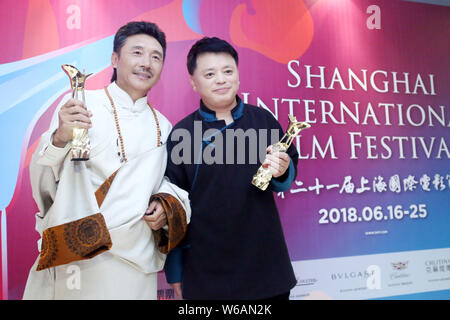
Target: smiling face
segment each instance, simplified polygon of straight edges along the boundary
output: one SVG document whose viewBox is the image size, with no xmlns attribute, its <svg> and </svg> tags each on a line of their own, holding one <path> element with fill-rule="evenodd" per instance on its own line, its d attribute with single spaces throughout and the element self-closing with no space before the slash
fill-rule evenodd
<svg viewBox="0 0 450 320">
<path fill-rule="evenodd" d="M 117 69 L 117 78 L 116 82 L 118 86 L 128 93 L 134 101 L 147 95 L 148 91 L 156 84 L 159 79 L 163 66 L 163 48 L 155 38 L 145 34 L 137 34 L 127 38 L 123 46 L 120 50 L 120 55 L 113 51 L 111 59 L 112 66 Z"/>
<path fill-rule="evenodd" d="M 190 81 L 194 91 L 198 92 L 204 104 L 210 109 L 217 112 L 231 110 L 236 104 L 236 95 L 239 88 L 239 72 L 235 61 L 231 55 L 227 53 L 216 53 L 209 52 L 198 55 L 196 62 L 196 68 L 194 72 L 190 77 Z"/>
</svg>

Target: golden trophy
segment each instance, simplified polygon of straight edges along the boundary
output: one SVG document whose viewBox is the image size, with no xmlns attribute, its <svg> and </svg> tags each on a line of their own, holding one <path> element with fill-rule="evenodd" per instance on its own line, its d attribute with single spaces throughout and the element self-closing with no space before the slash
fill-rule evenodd
<svg viewBox="0 0 450 320">
<path fill-rule="evenodd" d="M 303 122 L 298 122 L 295 117 L 289 114 L 289 125 L 287 130 L 283 137 L 276 143 L 271 145 L 271 153 L 280 152 L 286 152 L 292 143 L 294 139 L 299 133 L 301 130 L 305 129 L 310 128 L 310 124 Z M 266 190 L 272 178 L 272 175 L 268 166 L 261 165 L 256 174 L 253 176 L 252 183 L 254 185 L 263 191 Z"/>
<path fill-rule="evenodd" d="M 90 143 L 87 129 L 74 127 L 73 130 L 73 135 L 71 151 L 71 161 L 84 161 L 89 160 L 90 152 Z M 87 74 L 81 73 L 78 69 L 71 65 L 65 64 L 61 66 L 70 79 L 72 91 L 72 98 L 80 100 L 85 104 L 85 97 L 84 88 L 86 79 L 93 73 Z"/>
</svg>

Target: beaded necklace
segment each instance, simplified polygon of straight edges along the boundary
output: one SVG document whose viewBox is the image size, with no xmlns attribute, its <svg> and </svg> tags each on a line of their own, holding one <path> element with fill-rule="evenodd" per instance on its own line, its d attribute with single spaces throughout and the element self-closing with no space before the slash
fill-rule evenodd
<svg viewBox="0 0 450 320">
<path fill-rule="evenodd" d="M 119 137 L 120 146 L 124 162 L 128 161 L 126 157 L 124 144 L 123 139 L 121 133 L 118 117 L 115 105 L 113 100 L 110 95 L 108 90 L 106 86 L 104 89 L 110 101 L 111 105 L 113 109 L 115 123 L 116 127 Z M 161 145 L 161 133 L 158 119 L 155 111 L 151 105 L 149 105 L 150 108 L 154 116 L 157 128 L 157 146 L 160 147 Z"/>
</svg>

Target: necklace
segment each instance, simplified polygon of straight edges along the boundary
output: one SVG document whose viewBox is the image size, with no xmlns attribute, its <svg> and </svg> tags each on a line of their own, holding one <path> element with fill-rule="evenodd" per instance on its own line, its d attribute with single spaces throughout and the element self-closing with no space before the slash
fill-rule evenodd
<svg viewBox="0 0 450 320">
<path fill-rule="evenodd" d="M 115 123 L 118 135 L 119 135 L 119 139 L 121 151 L 123 157 L 123 161 L 126 162 L 128 161 L 126 157 L 124 143 L 121 133 L 118 117 L 115 105 L 113 100 L 110 95 L 108 90 L 106 86 L 104 89 L 110 101 L 113 110 L 114 118 Z M 156 124 L 157 130 L 157 147 L 161 147 L 161 133 L 158 119 L 156 113 L 154 109 L 150 104 L 149 106 L 154 116 Z"/>
</svg>

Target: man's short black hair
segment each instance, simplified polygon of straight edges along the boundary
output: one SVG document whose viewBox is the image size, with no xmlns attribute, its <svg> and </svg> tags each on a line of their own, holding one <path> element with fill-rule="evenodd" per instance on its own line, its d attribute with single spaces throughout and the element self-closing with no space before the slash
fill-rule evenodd
<svg viewBox="0 0 450 320">
<path fill-rule="evenodd" d="M 202 54 L 211 52 L 214 53 L 226 53 L 230 54 L 238 66 L 238 54 L 236 50 L 226 41 L 215 37 L 204 37 L 196 42 L 191 48 L 188 54 L 187 59 L 187 68 L 190 75 L 194 75 L 193 74 L 197 66 L 197 57 Z"/>
<path fill-rule="evenodd" d="M 114 39 L 113 50 L 115 52 L 120 56 L 120 51 L 124 44 L 127 38 L 131 36 L 141 34 L 145 34 L 150 36 L 156 39 L 162 47 L 163 51 L 163 59 L 165 58 L 166 50 L 166 38 L 164 32 L 160 30 L 158 26 L 154 23 L 143 21 L 132 21 L 123 26 L 119 29 L 115 35 Z M 117 72 L 114 67 L 114 72 L 110 82 L 114 82 L 117 78 Z"/>
</svg>

